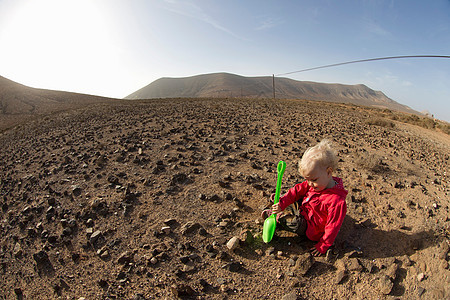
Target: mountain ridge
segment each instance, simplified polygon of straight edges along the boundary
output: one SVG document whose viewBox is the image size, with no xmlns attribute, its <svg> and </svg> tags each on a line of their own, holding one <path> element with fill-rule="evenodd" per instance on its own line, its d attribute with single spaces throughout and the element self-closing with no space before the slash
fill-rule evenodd
<svg viewBox="0 0 450 300">
<path fill-rule="evenodd" d="M 273 77 L 269 76 L 249 77 L 228 73 L 219 73 L 203 74 L 187 77 L 174 78 L 172 77 L 163 77 L 154 81 L 124 98 L 125 99 L 171 98 L 186 97 L 192 98 L 215 97 L 235 97 L 258 98 L 273 98 Z M 409 113 L 420 114 L 420 113 L 403 104 L 397 102 L 388 97 L 382 91 L 375 91 L 363 84 L 349 85 L 337 83 L 323 83 L 308 81 L 299 81 L 288 78 L 280 77 L 275 77 L 275 97 L 278 99 L 299 99 L 324 101 L 350 103 L 360 105 L 390 109 Z"/>
<path fill-rule="evenodd" d="M 54 112 L 82 107 L 87 105 L 107 102 L 121 100 L 112 98 L 69 92 L 34 88 L 21 84 L 0 75 L 0 130 L 6 128 L 16 125 L 25 120 Z"/>
</svg>

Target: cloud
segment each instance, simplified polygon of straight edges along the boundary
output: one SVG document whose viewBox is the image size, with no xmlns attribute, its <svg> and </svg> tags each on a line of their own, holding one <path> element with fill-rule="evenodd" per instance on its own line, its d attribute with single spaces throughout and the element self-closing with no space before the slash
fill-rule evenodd
<svg viewBox="0 0 450 300">
<path fill-rule="evenodd" d="M 227 28 L 223 26 L 216 20 L 208 14 L 199 6 L 191 1 L 175 0 L 163 0 L 167 4 L 163 8 L 174 13 L 194 19 L 203 22 L 212 26 L 213 27 L 238 39 L 244 40 L 244 39 Z"/>
<path fill-rule="evenodd" d="M 258 31 L 262 30 L 265 30 L 273 28 L 283 23 L 280 19 L 276 19 L 269 17 L 267 17 L 260 21 L 260 22 L 259 26 L 258 26 L 254 29 Z"/>
<path fill-rule="evenodd" d="M 384 28 L 378 23 L 375 21 L 371 19 L 366 19 L 364 20 L 363 21 L 363 28 L 369 33 L 373 35 L 386 38 L 390 38 L 393 37 L 392 33 Z"/>
</svg>

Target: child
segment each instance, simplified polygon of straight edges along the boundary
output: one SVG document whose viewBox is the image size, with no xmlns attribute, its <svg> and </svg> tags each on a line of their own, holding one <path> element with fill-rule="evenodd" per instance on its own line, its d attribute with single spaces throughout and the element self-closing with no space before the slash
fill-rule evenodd
<svg viewBox="0 0 450 300">
<path fill-rule="evenodd" d="M 307 180 L 289 189 L 287 193 L 280 197 L 279 203 L 273 205 L 271 210 L 265 210 L 262 214 L 263 218 L 270 216 L 272 212 L 277 214 L 277 221 L 282 222 L 281 212 L 296 201 L 299 205 L 299 214 L 292 223 L 288 224 L 288 230 L 293 231 L 300 235 L 306 235 L 307 239 L 319 242 L 310 250 L 313 256 L 319 256 L 326 253 L 329 247 L 332 246 L 341 226 L 346 214 L 346 204 L 345 199 L 348 193 L 344 188 L 342 179 L 337 177 L 333 177 L 332 172 L 337 168 L 337 157 L 334 150 L 331 147 L 331 142 L 327 140 L 323 140 L 317 145 L 306 150 L 299 164 L 299 172 Z"/>
</svg>

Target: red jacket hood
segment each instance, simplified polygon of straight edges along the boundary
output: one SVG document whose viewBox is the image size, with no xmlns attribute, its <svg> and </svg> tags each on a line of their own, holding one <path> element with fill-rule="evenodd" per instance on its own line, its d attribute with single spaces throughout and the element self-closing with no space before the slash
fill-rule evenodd
<svg viewBox="0 0 450 300">
<path fill-rule="evenodd" d="M 333 178 L 336 183 L 336 184 L 334 187 L 326 189 L 319 193 L 322 193 L 337 194 L 345 198 L 347 196 L 348 192 L 349 191 L 345 190 L 342 179 L 338 177 L 333 177 Z"/>
</svg>

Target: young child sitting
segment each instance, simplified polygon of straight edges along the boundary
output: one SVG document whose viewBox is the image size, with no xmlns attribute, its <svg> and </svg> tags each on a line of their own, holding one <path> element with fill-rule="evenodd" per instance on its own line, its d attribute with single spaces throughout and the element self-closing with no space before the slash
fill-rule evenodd
<svg viewBox="0 0 450 300">
<path fill-rule="evenodd" d="M 332 246 L 343 222 L 346 212 L 346 204 L 345 199 L 348 193 L 344 188 L 342 179 L 331 175 L 336 168 L 338 159 L 335 152 L 331 146 L 331 142 L 325 139 L 315 146 L 307 149 L 299 163 L 299 172 L 307 180 L 289 189 L 287 193 L 280 197 L 279 203 L 273 205 L 271 209 L 263 211 L 262 215 L 265 219 L 273 213 L 277 213 L 277 221 L 287 226 L 288 230 L 295 232 L 300 235 L 306 235 L 307 238 L 313 241 L 317 241 L 316 246 L 310 249 L 312 255 L 319 256 L 326 253 L 329 247 Z M 299 208 L 299 214 L 295 216 L 293 221 L 287 224 L 281 215 L 284 210 L 292 204 L 298 204 Z"/>
</svg>

